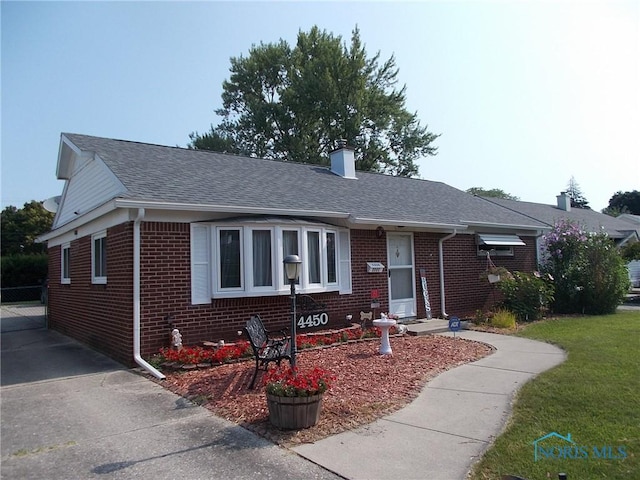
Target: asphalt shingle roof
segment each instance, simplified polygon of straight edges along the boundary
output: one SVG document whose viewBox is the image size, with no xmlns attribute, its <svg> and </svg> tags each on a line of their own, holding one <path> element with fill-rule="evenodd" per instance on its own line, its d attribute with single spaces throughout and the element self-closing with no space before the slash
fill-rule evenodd
<svg viewBox="0 0 640 480">
<path fill-rule="evenodd" d="M 430 224 L 460 225 L 470 222 L 525 226 L 532 228 L 544 227 L 541 222 L 501 207 L 440 182 L 356 171 L 357 180 L 343 178 L 334 174 L 325 166 L 276 161 L 211 152 L 117 140 L 74 134 L 63 134 L 82 151 L 95 151 L 126 188 L 128 192 L 120 198 L 143 201 L 206 206 L 231 206 L 337 212 L 351 215 L 357 219 L 372 219 Z"/>
<path fill-rule="evenodd" d="M 589 209 L 572 208 L 568 211 L 563 210 L 554 205 L 503 199 L 483 197 L 486 200 L 509 209 L 523 214 L 552 226 L 559 220 L 568 220 L 576 222 L 588 231 L 593 232 L 599 232 L 603 229 L 611 238 L 626 238 L 635 228 L 627 222 L 605 214 Z"/>
</svg>

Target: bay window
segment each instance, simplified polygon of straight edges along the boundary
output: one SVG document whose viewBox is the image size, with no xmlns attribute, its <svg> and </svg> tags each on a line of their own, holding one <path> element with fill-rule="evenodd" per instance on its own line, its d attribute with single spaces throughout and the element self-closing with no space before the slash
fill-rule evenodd
<svg viewBox="0 0 640 480">
<path fill-rule="evenodd" d="M 195 223 L 191 225 L 191 262 L 192 304 L 209 303 L 213 297 L 226 298 L 250 296 L 283 295 L 289 293 L 289 284 L 284 270 L 283 259 L 288 255 L 299 255 L 302 261 L 297 291 L 301 293 L 336 291 L 349 294 L 351 290 L 350 251 L 349 231 L 328 225 L 297 222 L 293 225 L 286 220 L 270 222 Z"/>
<path fill-rule="evenodd" d="M 320 232 L 316 231 L 307 231 L 307 243 L 306 262 L 308 274 L 308 284 L 321 284 L 321 272 L 320 237 Z"/>
<path fill-rule="evenodd" d="M 272 259 L 273 255 L 272 248 L 272 232 L 269 230 L 257 230 L 252 230 L 252 267 L 253 273 L 252 278 L 254 287 L 269 287 L 273 286 L 273 264 Z"/>
<path fill-rule="evenodd" d="M 219 239 L 218 246 L 218 262 L 219 270 L 218 283 L 221 289 L 237 289 L 242 287 L 242 268 L 240 241 L 240 229 L 219 229 L 217 238 Z"/>
</svg>

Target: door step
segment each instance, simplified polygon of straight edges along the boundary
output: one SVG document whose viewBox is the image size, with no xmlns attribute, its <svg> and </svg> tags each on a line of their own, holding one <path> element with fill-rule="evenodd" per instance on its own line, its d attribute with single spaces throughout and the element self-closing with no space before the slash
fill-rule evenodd
<svg viewBox="0 0 640 480">
<path fill-rule="evenodd" d="M 449 331 L 449 325 L 448 320 L 440 319 L 433 319 L 429 320 L 422 320 L 417 323 L 407 324 L 408 334 L 414 336 L 431 335 L 429 334 L 441 333 Z M 462 329 L 466 328 L 466 322 L 462 322 Z"/>
</svg>

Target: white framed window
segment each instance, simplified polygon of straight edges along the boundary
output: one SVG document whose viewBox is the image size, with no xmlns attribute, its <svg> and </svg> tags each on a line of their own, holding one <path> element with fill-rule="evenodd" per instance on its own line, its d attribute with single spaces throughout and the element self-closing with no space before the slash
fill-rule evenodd
<svg viewBox="0 0 640 480">
<path fill-rule="evenodd" d="M 249 283 L 253 289 L 257 290 L 262 289 L 271 291 L 274 287 L 274 254 L 273 229 L 269 228 L 254 228 L 247 231 L 250 232 L 250 240 L 247 245 L 251 260 L 250 279 Z"/>
<path fill-rule="evenodd" d="M 488 251 L 491 256 L 514 256 L 514 251 L 512 246 L 488 245 L 477 245 L 477 255 L 479 256 L 486 257 Z"/>
<path fill-rule="evenodd" d="M 492 255 L 497 256 L 514 256 L 514 251 L 513 246 L 519 245 L 523 246 L 527 244 L 517 235 L 513 234 L 499 234 L 477 233 L 477 256 L 486 256 L 487 252 Z"/>
<path fill-rule="evenodd" d="M 292 229 L 284 228 L 281 229 L 282 251 L 282 259 L 289 255 L 296 255 L 300 256 L 301 249 L 300 248 L 300 233 L 298 229 Z M 285 287 L 289 285 L 284 264 L 283 262 L 280 271 L 281 271 L 280 278 L 280 286 Z M 300 282 L 299 278 L 296 283 L 297 284 L 301 283 Z"/>
<path fill-rule="evenodd" d="M 107 235 L 106 230 L 92 235 L 92 283 L 97 284 L 107 284 Z"/>
<path fill-rule="evenodd" d="M 70 243 L 66 243 L 61 246 L 61 284 L 71 284 L 70 267 Z"/>
<path fill-rule="evenodd" d="M 191 262 L 192 304 L 210 303 L 212 297 L 227 298 L 251 296 L 283 295 L 289 293 L 290 288 L 284 269 L 283 259 L 288 255 L 299 255 L 302 261 L 297 291 L 301 293 L 336 291 L 343 293 L 351 293 L 350 243 L 349 231 L 326 225 L 311 224 L 306 225 L 269 222 L 245 222 L 232 224 L 199 223 L 191 225 Z"/>
<path fill-rule="evenodd" d="M 306 230 L 306 249 L 304 253 L 303 262 L 306 267 L 307 276 L 306 281 L 307 285 L 317 287 L 323 285 L 322 270 L 323 270 L 321 238 L 321 231 L 317 230 Z"/>
<path fill-rule="evenodd" d="M 217 285 L 220 291 L 243 290 L 243 262 L 242 255 L 243 251 L 242 244 L 242 228 L 218 227 L 216 236 L 217 242 Z"/>
<path fill-rule="evenodd" d="M 338 249 L 337 242 L 337 232 L 329 231 L 325 231 L 326 259 L 326 271 L 325 276 L 327 285 L 338 285 L 338 262 L 337 249 Z"/>
</svg>

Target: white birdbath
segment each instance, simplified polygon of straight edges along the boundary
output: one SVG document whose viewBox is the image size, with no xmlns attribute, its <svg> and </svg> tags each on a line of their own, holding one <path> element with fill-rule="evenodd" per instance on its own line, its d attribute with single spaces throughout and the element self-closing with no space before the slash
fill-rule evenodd
<svg viewBox="0 0 640 480">
<path fill-rule="evenodd" d="M 381 345 L 379 350 L 381 355 L 392 355 L 392 350 L 390 345 L 389 336 L 389 329 L 396 325 L 396 320 L 385 318 L 373 320 L 373 325 L 381 329 Z"/>
</svg>

